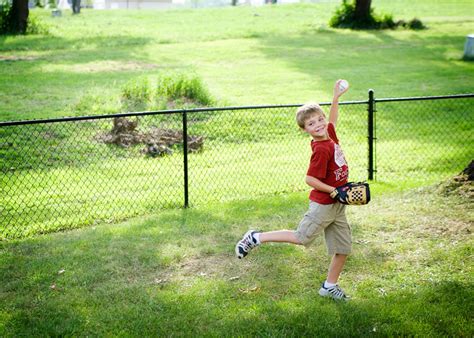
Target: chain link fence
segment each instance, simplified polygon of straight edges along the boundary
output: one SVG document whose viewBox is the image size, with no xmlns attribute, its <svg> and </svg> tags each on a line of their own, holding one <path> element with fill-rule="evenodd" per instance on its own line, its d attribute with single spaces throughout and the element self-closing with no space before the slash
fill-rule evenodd
<svg viewBox="0 0 474 338">
<path fill-rule="evenodd" d="M 376 164 L 376 178 L 386 182 L 397 181 L 409 181 L 413 185 L 438 182 L 462 171 L 474 157 L 474 95 L 460 95 L 456 96 L 379 99 L 375 99 L 376 123 L 375 131 L 376 137 L 375 150 Z"/>
<path fill-rule="evenodd" d="M 310 140 L 296 125 L 295 112 L 298 105 L 284 105 L 165 111 L 114 115 L 0 123 L 0 223 L 0 240 L 12 239 L 118 220 L 163 209 L 291 192 L 308 190 L 304 178 L 311 153 Z M 460 171 L 473 156 L 473 95 L 443 99 L 411 99 L 407 101 L 385 99 L 341 103 L 337 132 L 350 167 L 350 179 L 355 181 L 368 179 L 368 171 L 377 174 L 377 179 L 383 181 L 439 177 Z M 368 107 L 373 107 L 374 129 L 372 136 L 368 131 Z M 368 167 L 369 149 L 375 161 Z M 322 104 L 325 111 L 329 110 L 328 104 Z"/>
</svg>

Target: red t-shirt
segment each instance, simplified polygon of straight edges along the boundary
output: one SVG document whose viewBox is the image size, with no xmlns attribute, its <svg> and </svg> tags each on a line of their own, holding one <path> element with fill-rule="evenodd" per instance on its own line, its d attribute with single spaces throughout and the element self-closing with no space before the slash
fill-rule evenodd
<svg viewBox="0 0 474 338">
<path fill-rule="evenodd" d="M 331 186 L 338 187 L 347 183 L 348 177 L 348 167 L 342 150 L 339 145 L 339 141 L 336 134 L 334 125 L 331 123 L 328 124 L 328 131 L 329 139 L 322 141 L 311 141 L 312 153 L 307 175 L 314 177 Z M 336 202 L 327 193 L 313 189 L 310 194 L 309 199 L 320 204 L 331 204 Z"/>
</svg>

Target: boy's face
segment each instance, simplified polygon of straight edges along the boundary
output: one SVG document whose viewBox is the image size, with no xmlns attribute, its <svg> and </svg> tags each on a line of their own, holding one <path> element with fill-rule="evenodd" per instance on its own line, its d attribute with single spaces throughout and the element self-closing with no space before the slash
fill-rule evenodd
<svg viewBox="0 0 474 338">
<path fill-rule="evenodd" d="M 304 131 L 311 135 L 315 140 L 323 140 L 327 138 L 327 126 L 328 124 L 324 115 L 316 113 L 316 114 L 311 115 L 308 119 L 305 120 L 305 124 Z"/>
</svg>

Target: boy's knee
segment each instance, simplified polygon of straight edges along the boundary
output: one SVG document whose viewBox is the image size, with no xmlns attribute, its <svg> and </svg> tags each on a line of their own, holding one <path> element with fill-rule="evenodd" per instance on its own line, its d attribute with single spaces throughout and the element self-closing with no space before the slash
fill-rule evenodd
<svg viewBox="0 0 474 338">
<path fill-rule="evenodd" d="M 330 250 L 329 254 L 332 256 L 334 256 L 339 258 L 343 258 L 348 257 L 351 253 L 352 252 L 345 250 L 347 251 L 335 251 L 331 252 Z"/>
<path fill-rule="evenodd" d="M 299 231 L 294 231 L 294 236 L 297 241 L 295 244 L 306 246 L 308 246 L 313 242 L 314 238 L 311 238 Z"/>
</svg>

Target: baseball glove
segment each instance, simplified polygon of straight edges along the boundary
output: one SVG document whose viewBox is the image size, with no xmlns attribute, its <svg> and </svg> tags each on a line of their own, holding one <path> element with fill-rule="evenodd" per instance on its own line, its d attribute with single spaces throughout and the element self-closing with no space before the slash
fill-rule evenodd
<svg viewBox="0 0 474 338">
<path fill-rule="evenodd" d="M 349 182 L 344 185 L 337 188 L 329 194 L 334 199 L 338 200 L 340 203 L 350 205 L 364 205 L 370 202 L 370 193 L 369 184 L 365 182 Z"/>
</svg>

